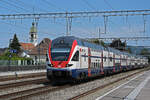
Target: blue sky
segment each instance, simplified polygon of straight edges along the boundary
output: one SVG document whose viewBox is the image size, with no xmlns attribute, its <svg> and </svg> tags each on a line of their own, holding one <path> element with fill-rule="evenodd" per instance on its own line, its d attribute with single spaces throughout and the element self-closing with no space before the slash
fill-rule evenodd
<svg viewBox="0 0 150 100">
<path fill-rule="evenodd" d="M 34 13 L 56 12 L 63 12 L 90 11 L 101 11 L 122 10 L 131 10 L 146 9 L 150 9 L 150 0 L 0 0 L 0 13 L 1 15 L 5 14 Z M 126 17 L 110 17 L 108 18 L 107 29 L 107 34 L 103 34 L 100 36 L 105 37 L 118 37 L 125 36 L 123 37 L 130 36 L 149 36 L 150 34 L 150 23 L 149 25 L 150 20 L 150 16 L 146 16 L 146 31 L 144 34 L 143 16 L 129 16 L 128 18 Z M 0 47 L 7 47 L 9 42 L 9 39 L 12 38 L 15 33 L 16 33 L 18 37 L 20 42 L 28 42 L 29 40 L 29 32 L 33 19 L 24 19 L 20 20 L 16 19 L 16 20 L 12 19 L 14 20 L 0 20 L 0 35 L 1 33 L 0 42 Z M 98 37 L 98 30 L 99 26 L 101 28 L 101 32 L 104 32 L 104 26 L 103 17 L 99 17 L 95 18 L 77 18 L 72 20 L 72 28 L 71 35 L 77 36 L 82 38 L 97 37 Z M 48 38 L 53 39 L 60 36 L 64 36 L 66 33 L 66 20 L 64 19 L 54 19 L 51 18 L 47 19 L 40 19 L 38 22 L 38 38 L 39 43 L 43 38 Z M 145 45 L 149 46 L 150 41 L 137 41 L 139 42 L 131 41 L 126 42 L 130 45 Z"/>
</svg>

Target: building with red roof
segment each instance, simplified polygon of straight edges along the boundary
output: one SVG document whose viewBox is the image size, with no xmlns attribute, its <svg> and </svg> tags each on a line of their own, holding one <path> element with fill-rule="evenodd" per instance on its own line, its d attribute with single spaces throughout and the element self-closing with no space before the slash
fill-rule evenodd
<svg viewBox="0 0 150 100">
<path fill-rule="evenodd" d="M 21 55 L 23 57 L 29 57 L 33 59 L 34 64 L 44 63 L 43 64 L 46 62 L 46 54 L 51 40 L 47 38 L 44 38 L 40 43 L 35 46 L 34 44 L 30 43 L 20 43 L 22 52 Z"/>
<path fill-rule="evenodd" d="M 33 22 L 31 27 L 30 30 L 29 35 L 29 39 L 30 43 L 20 43 L 22 52 L 20 55 L 23 57 L 29 57 L 33 59 L 34 64 L 45 63 L 46 61 L 46 56 L 47 50 L 49 46 L 49 44 L 51 40 L 47 38 L 44 38 L 38 45 L 37 41 L 38 37 L 37 32 L 37 24 L 34 22 Z"/>
</svg>

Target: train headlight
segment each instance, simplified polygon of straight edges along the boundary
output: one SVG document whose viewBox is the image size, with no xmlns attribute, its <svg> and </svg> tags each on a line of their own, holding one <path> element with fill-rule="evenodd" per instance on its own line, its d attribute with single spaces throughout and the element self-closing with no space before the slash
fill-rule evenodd
<svg viewBox="0 0 150 100">
<path fill-rule="evenodd" d="M 67 64 L 66 67 L 69 67 L 73 65 L 74 64 Z"/>
<path fill-rule="evenodd" d="M 47 63 L 48 67 L 53 67 L 53 65 L 52 64 L 48 64 Z"/>
</svg>

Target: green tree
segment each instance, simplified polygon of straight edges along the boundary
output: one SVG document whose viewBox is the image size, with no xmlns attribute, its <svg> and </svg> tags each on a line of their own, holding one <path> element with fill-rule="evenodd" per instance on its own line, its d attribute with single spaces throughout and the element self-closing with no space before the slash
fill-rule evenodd
<svg viewBox="0 0 150 100">
<path fill-rule="evenodd" d="M 145 48 L 143 49 L 142 49 L 140 54 L 143 55 L 147 56 L 148 55 L 150 54 L 149 50 Z"/>
<path fill-rule="evenodd" d="M 99 39 L 92 39 L 94 40 L 90 40 L 90 42 L 100 45 L 104 46 L 105 48 L 106 46 L 105 44 L 104 41 L 100 40 L 99 42 Z"/>
<path fill-rule="evenodd" d="M 142 48 L 140 55 L 142 55 L 148 58 L 148 62 L 150 62 L 150 53 L 148 49 L 144 48 L 143 50 Z"/>
<path fill-rule="evenodd" d="M 16 50 L 17 55 L 19 53 L 21 49 L 20 48 L 21 44 L 20 46 L 19 41 L 16 34 L 15 34 L 12 41 L 9 46 L 9 49 L 14 50 Z"/>
<path fill-rule="evenodd" d="M 128 53 L 132 53 L 132 52 L 131 48 L 128 48 L 127 51 Z"/>
<path fill-rule="evenodd" d="M 110 45 L 110 47 L 112 47 L 123 51 L 124 49 L 125 51 L 126 42 L 122 42 L 120 39 L 116 39 L 115 41 L 114 39 Z"/>
</svg>

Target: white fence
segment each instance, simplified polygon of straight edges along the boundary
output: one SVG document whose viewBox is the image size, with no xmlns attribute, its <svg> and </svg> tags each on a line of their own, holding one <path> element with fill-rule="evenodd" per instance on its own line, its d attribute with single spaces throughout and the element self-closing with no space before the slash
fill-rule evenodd
<svg viewBox="0 0 150 100">
<path fill-rule="evenodd" d="M 0 60 L 0 66 L 20 66 L 33 65 L 45 65 L 46 63 L 42 61 L 38 62 L 34 62 L 33 60 Z"/>
</svg>

